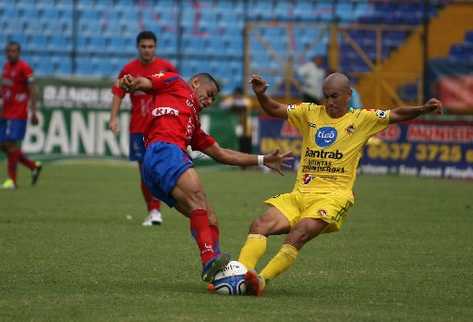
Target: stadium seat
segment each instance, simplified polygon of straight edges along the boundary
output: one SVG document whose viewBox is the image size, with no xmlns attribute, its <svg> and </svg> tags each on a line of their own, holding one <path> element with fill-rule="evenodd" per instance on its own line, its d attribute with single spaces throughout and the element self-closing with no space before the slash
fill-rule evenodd
<svg viewBox="0 0 473 322">
<path fill-rule="evenodd" d="M 416 101 L 418 94 L 418 87 L 417 83 L 411 83 L 400 87 L 398 91 L 399 93 L 400 98 L 405 101 Z"/>
<path fill-rule="evenodd" d="M 466 33 L 465 37 L 465 41 L 469 43 L 473 43 L 473 31 L 470 31 Z"/>
<path fill-rule="evenodd" d="M 105 51 L 106 47 L 106 42 L 104 37 L 98 36 L 93 36 L 88 39 L 87 48 L 87 50 L 90 52 L 101 52 Z"/>
</svg>

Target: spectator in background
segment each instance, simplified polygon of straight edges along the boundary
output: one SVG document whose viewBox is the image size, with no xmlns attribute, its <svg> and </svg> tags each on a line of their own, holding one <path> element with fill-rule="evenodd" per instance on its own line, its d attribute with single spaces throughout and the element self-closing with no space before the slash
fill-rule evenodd
<svg viewBox="0 0 473 322">
<path fill-rule="evenodd" d="M 139 166 L 141 182 L 141 188 L 147 207 L 149 214 L 143 223 L 143 226 L 161 225 L 162 221 L 162 216 L 160 212 L 160 201 L 153 197 L 151 193 L 145 185 L 141 176 L 142 165 L 145 149 L 143 138 L 145 123 L 146 112 L 150 104 L 153 104 L 153 96 L 141 91 L 129 93 L 132 105 L 130 122 L 129 127 L 129 147 L 130 145 L 129 157 L 130 161 L 137 161 Z M 169 62 L 163 59 L 156 57 L 155 52 L 156 51 L 157 39 L 154 33 L 150 31 L 143 31 L 138 34 L 136 41 L 138 53 L 138 58 L 132 60 L 127 64 L 123 68 L 119 75 L 119 79 L 129 74 L 135 77 L 141 76 L 146 77 L 163 72 L 177 72 L 176 68 Z M 119 125 L 118 116 L 121 103 L 126 93 L 123 89 L 115 85 L 112 89 L 113 95 L 111 117 L 110 115 L 109 127 L 114 133 L 118 133 L 119 129 Z"/>
<path fill-rule="evenodd" d="M 34 125 L 38 124 L 35 89 L 34 84 L 33 70 L 24 60 L 20 59 L 21 47 L 19 43 L 15 42 L 9 42 L 6 47 L 6 54 L 7 62 L 3 65 L 1 95 L 3 102 L 3 107 L 0 111 L 0 149 L 7 155 L 7 168 L 9 177 L 0 187 L 4 189 L 13 189 L 17 188 L 17 166 L 19 162 L 31 170 L 32 180 L 32 185 L 36 184 L 42 168 L 41 163 L 30 160 L 26 156 L 21 150 L 21 142 L 25 135 L 27 125 L 28 113 L 28 104 L 31 109 L 31 123 Z"/>
<path fill-rule="evenodd" d="M 252 139 L 251 116 L 251 100 L 245 96 L 241 87 L 236 87 L 234 90 L 232 95 L 227 97 L 222 101 L 221 106 L 223 109 L 227 109 L 235 113 L 239 116 L 239 125 L 237 129 L 237 135 L 239 139 L 239 151 L 246 153 L 251 153 L 252 147 Z"/>
<path fill-rule="evenodd" d="M 304 102 L 312 102 L 317 104 L 321 103 L 323 97 L 322 88 L 323 81 L 327 72 L 323 66 L 324 62 L 323 56 L 318 55 L 313 57 L 311 61 L 304 64 L 300 66 L 297 70 L 297 74 L 302 82 L 302 86 L 303 96 L 302 98 Z"/>
</svg>

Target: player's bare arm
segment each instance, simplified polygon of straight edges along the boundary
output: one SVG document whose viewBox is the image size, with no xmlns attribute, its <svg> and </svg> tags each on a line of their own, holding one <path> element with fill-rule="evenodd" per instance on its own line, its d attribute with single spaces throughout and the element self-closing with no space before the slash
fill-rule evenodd
<svg viewBox="0 0 473 322">
<path fill-rule="evenodd" d="M 278 102 L 274 100 L 265 93 L 268 87 L 267 82 L 260 76 L 255 74 L 251 76 L 250 82 L 252 85 L 253 90 L 256 96 L 259 103 L 265 112 L 271 116 L 286 119 L 288 118 L 287 109 L 287 105 Z"/>
<path fill-rule="evenodd" d="M 133 92 L 138 90 L 147 91 L 152 89 L 152 82 L 148 78 L 142 77 L 135 77 L 131 75 L 128 74 L 119 79 L 119 87 L 126 91 L 127 92 Z"/>
<path fill-rule="evenodd" d="M 39 121 L 38 119 L 37 112 L 37 108 L 36 91 L 36 87 L 34 81 L 30 77 L 28 84 L 28 89 L 30 93 L 30 98 L 31 118 L 31 124 L 33 125 L 37 125 Z"/>
<path fill-rule="evenodd" d="M 406 107 L 399 107 L 391 110 L 389 120 L 390 123 L 395 123 L 410 120 L 424 114 L 428 114 L 433 112 L 440 113 L 442 112 L 443 106 L 440 100 L 433 98 L 429 99 L 424 105 L 420 106 Z"/>
<path fill-rule="evenodd" d="M 122 98 L 121 97 L 117 95 L 113 95 L 112 102 L 112 106 L 110 118 L 109 123 L 109 128 L 115 134 L 119 132 L 119 129 L 118 116 L 122 100 Z"/>
<path fill-rule="evenodd" d="M 262 156 L 244 153 L 233 150 L 220 147 L 217 142 L 204 151 L 203 152 L 219 162 L 230 165 L 243 166 L 252 166 L 262 164 L 282 175 L 283 175 L 282 168 L 286 166 L 287 163 L 293 159 L 290 152 L 281 154 L 278 149 L 269 154 Z M 257 160 L 262 157 L 261 161 Z"/>
</svg>

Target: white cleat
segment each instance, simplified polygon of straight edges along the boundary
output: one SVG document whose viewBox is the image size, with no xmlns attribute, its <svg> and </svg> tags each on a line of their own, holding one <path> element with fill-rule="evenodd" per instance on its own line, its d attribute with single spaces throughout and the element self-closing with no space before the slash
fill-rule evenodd
<svg viewBox="0 0 473 322">
<path fill-rule="evenodd" d="M 149 215 L 142 224 L 144 226 L 150 226 L 157 225 L 161 225 L 163 221 L 162 218 L 162 216 L 159 210 L 155 209 L 154 209 L 150 211 Z"/>
</svg>

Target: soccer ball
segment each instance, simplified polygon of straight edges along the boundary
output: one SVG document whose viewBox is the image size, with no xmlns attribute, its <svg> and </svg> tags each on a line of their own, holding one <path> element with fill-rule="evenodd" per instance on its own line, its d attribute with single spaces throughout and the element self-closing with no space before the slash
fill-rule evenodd
<svg viewBox="0 0 473 322">
<path fill-rule="evenodd" d="M 217 273 L 212 283 L 214 287 L 217 294 L 228 295 L 244 295 L 246 291 L 246 286 L 244 278 L 247 271 L 247 268 L 241 263 L 237 261 L 230 261 L 225 267 L 224 269 Z"/>
</svg>

